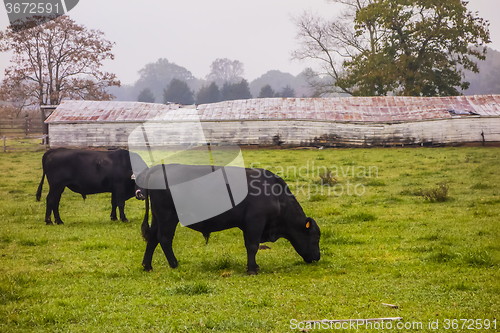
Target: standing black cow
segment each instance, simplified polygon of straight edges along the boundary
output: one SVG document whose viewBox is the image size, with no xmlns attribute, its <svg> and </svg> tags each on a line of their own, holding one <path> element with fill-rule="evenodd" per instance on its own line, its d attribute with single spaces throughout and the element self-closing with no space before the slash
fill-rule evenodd
<svg viewBox="0 0 500 333">
<path fill-rule="evenodd" d="M 273 242 L 280 238 L 288 239 L 296 251 L 308 263 L 320 260 L 319 240 L 320 236 L 320 230 L 316 222 L 311 218 L 306 216 L 302 208 L 287 186 L 284 180 L 269 171 L 261 169 L 248 169 L 239 168 L 247 178 L 243 185 L 248 185 L 248 193 L 244 199 L 230 209 L 220 214 L 197 223 L 187 225 L 191 229 L 201 232 L 208 241 L 209 233 L 237 227 L 243 231 L 245 244 L 247 251 L 247 271 L 249 275 L 257 274 L 258 267 L 255 258 L 260 243 L 267 242 Z M 155 166 L 141 173 L 137 179 L 137 184 L 141 185 L 135 194 L 138 199 L 146 199 L 146 213 L 142 226 L 142 232 L 147 244 L 143 262 L 144 270 L 152 270 L 151 262 L 154 251 L 159 242 L 171 267 L 176 268 L 178 264 L 172 249 L 172 242 L 179 219 L 171 189 L 176 183 L 192 180 L 206 175 L 207 166 L 197 166 L 171 164 Z M 165 175 L 164 189 L 154 189 Z M 151 228 L 149 224 L 149 204 L 148 195 L 151 203 L 152 217 Z M 226 173 L 236 167 L 224 167 Z M 221 167 L 213 167 L 214 172 Z M 156 182 L 151 187 L 152 179 Z M 225 176 L 228 189 L 230 187 Z M 185 198 L 191 196 L 186 193 Z M 198 190 L 194 186 L 193 191 Z"/>
<path fill-rule="evenodd" d="M 79 194 L 85 199 L 87 194 L 92 194 L 108 192 L 112 192 L 111 205 L 112 203 L 111 220 L 117 220 L 116 207 L 119 207 L 120 218 L 123 222 L 128 222 L 124 212 L 125 201 L 134 196 L 135 192 L 135 182 L 132 176 L 131 157 L 135 158 L 146 167 L 146 165 L 139 156 L 124 150 L 100 151 L 59 148 L 45 152 L 42 159 L 43 175 L 36 194 L 36 200 L 40 201 L 44 179 L 46 175 L 50 188 L 47 197 L 45 221 L 48 225 L 52 224 L 51 217 L 53 211 L 56 224 L 63 224 L 59 214 L 59 204 L 61 195 L 66 187 Z"/>
</svg>

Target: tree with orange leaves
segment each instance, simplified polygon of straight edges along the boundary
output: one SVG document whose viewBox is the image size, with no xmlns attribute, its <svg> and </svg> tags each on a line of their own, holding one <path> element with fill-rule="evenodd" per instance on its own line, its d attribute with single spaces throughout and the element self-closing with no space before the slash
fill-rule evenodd
<svg viewBox="0 0 500 333">
<path fill-rule="evenodd" d="M 115 75 L 101 70 L 103 61 L 114 58 L 111 49 L 114 44 L 104 38 L 104 33 L 100 31 L 86 28 L 65 15 L 38 26 L 32 22 L 26 22 L 33 27 L 23 30 L 14 30 L 11 25 L 6 31 L 0 32 L 0 52 L 12 51 L 13 55 L 10 66 L 5 71 L 5 77 L 0 92 L 0 100 L 15 102 L 22 99 L 24 105 L 57 105 L 64 99 L 110 100 L 115 97 L 105 90 L 110 86 L 121 86 Z M 41 19 L 36 17 L 32 20 Z"/>
</svg>

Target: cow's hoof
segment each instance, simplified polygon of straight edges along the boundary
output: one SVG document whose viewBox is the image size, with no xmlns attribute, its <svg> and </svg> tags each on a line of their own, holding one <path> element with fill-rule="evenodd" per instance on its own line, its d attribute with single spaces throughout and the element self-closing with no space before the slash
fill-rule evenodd
<svg viewBox="0 0 500 333">
<path fill-rule="evenodd" d="M 250 275 L 257 275 L 257 271 L 249 271 L 251 270 L 247 271 L 247 274 Z"/>
<path fill-rule="evenodd" d="M 116 221 L 117 219 L 117 217 L 115 216 L 110 216 L 111 221 Z"/>
<path fill-rule="evenodd" d="M 53 222 L 49 220 L 44 222 L 47 224 L 45 225 L 53 225 Z"/>
<path fill-rule="evenodd" d="M 122 219 L 121 221 L 127 223 L 131 222 L 129 220 L 125 218 L 126 219 Z"/>
<path fill-rule="evenodd" d="M 153 269 L 151 265 L 147 265 L 143 264 L 142 263 L 143 269 L 145 272 L 149 272 L 153 271 Z"/>
<path fill-rule="evenodd" d="M 60 221 L 56 220 L 55 222 L 57 223 L 55 224 L 62 225 L 64 224 L 63 221 L 59 220 Z"/>
<path fill-rule="evenodd" d="M 256 265 L 254 270 L 251 271 L 257 271 L 257 273 L 260 269 L 260 266 Z M 246 268 L 248 272 L 249 270 L 248 265 Z"/>
</svg>

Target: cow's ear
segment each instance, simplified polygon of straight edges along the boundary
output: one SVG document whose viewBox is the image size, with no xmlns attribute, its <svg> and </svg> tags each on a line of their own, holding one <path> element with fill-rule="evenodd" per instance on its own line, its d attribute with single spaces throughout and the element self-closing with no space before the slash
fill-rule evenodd
<svg viewBox="0 0 500 333">
<path fill-rule="evenodd" d="M 309 229 L 311 225 L 311 221 L 314 221 L 309 217 L 307 217 L 306 220 L 306 225 L 305 225 L 307 229 Z"/>
</svg>

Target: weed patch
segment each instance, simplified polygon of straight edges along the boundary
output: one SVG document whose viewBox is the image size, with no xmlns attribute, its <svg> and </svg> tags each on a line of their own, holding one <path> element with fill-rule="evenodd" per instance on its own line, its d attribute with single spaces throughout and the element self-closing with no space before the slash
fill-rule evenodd
<svg viewBox="0 0 500 333">
<path fill-rule="evenodd" d="M 482 190 L 489 189 L 490 187 L 489 185 L 481 183 L 477 183 L 473 185 L 472 184 L 471 189 L 478 190 Z"/>
<path fill-rule="evenodd" d="M 451 261 L 456 258 L 456 254 L 455 254 L 443 249 L 441 249 L 438 251 L 433 252 L 426 257 L 426 260 L 435 262 L 440 263 L 447 263 Z"/>
<path fill-rule="evenodd" d="M 317 194 L 313 194 L 315 195 L 311 195 L 309 201 L 314 202 L 328 201 L 328 197 L 325 195 Z"/>
<path fill-rule="evenodd" d="M 378 218 L 374 215 L 369 213 L 363 212 L 359 212 L 361 213 L 356 213 L 347 215 L 337 220 L 337 223 L 344 224 L 354 223 L 363 222 L 374 221 Z"/>
<path fill-rule="evenodd" d="M 379 179 L 370 179 L 369 181 L 365 183 L 365 186 L 386 186 L 386 184 L 383 180 Z"/>
<path fill-rule="evenodd" d="M 459 254 L 459 257 L 462 261 L 464 263 L 471 266 L 480 267 L 478 266 L 490 267 L 495 266 L 495 262 L 492 256 L 488 251 L 482 250 L 470 250 Z"/>
<path fill-rule="evenodd" d="M 44 245 L 48 243 L 48 240 L 46 239 L 23 239 L 19 241 L 19 244 L 22 246 L 37 246 Z"/>
<path fill-rule="evenodd" d="M 178 286 L 172 289 L 170 289 L 170 294 L 173 295 L 186 295 L 190 296 L 206 294 L 210 294 L 214 292 L 214 288 L 203 282 L 195 282 L 193 283 L 187 283 L 180 286 Z"/>
<path fill-rule="evenodd" d="M 85 244 L 81 246 L 81 250 L 86 251 L 96 251 L 108 249 L 110 248 L 110 245 L 105 243 L 92 243 L 88 244 Z"/>
<path fill-rule="evenodd" d="M 448 200 L 449 198 L 448 194 L 449 190 L 449 185 L 448 187 L 447 183 L 443 182 L 444 183 L 440 183 L 434 188 L 421 190 L 420 195 L 426 200 L 430 202 L 444 202 Z"/>
<path fill-rule="evenodd" d="M 332 177 L 332 172 L 330 169 L 326 168 L 326 169 L 319 173 L 319 179 L 315 180 L 314 183 L 323 186 L 333 186 L 338 183 L 338 179 L 333 176 Z"/>
</svg>

